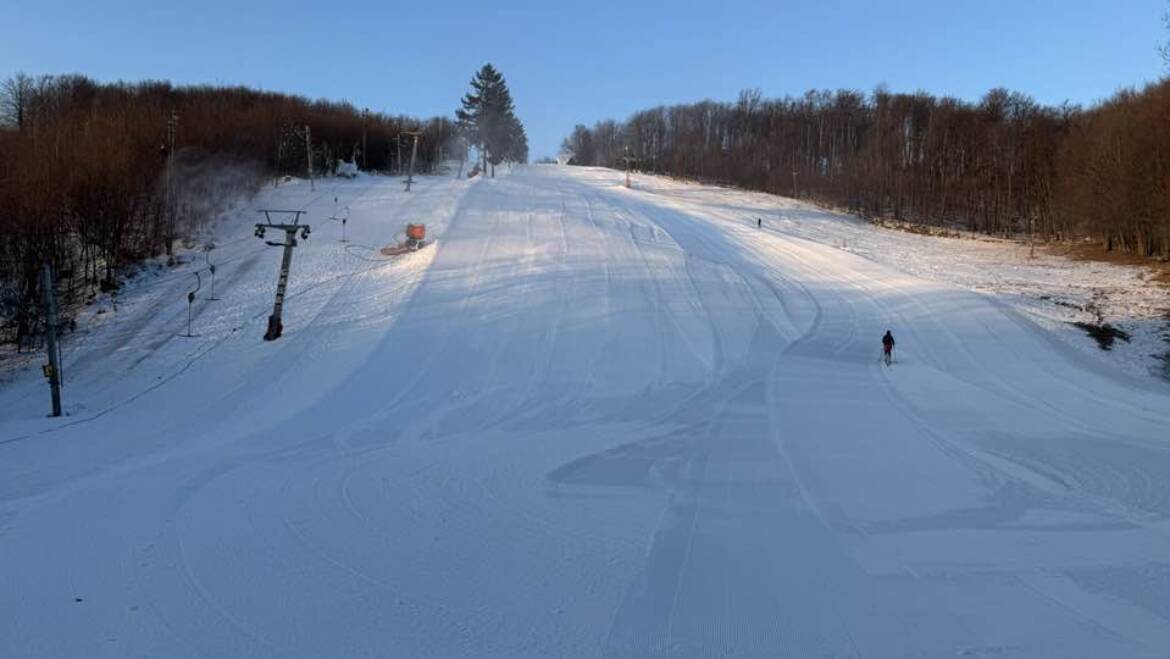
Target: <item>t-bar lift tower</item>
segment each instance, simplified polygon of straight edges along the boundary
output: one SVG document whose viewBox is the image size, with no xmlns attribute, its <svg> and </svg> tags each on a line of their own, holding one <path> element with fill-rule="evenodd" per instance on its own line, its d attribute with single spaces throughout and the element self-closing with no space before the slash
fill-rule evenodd
<svg viewBox="0 0 1170 659">
<path fill-rule="evenodd" d="M 631 169 L 637 163 L 641 160 L 640 159 L 631 155 L 628 146 L 625 151 L 625 155 L 622 159 L 625 163 L 625 187 L 630 189 L 631 185 L 630 175 Z"/>
<path fill-rule="evenodd" d="M 299 224 L 299 218 L 306 211 L 262 209 L 257 212 L 263 213 L 266 219 L 265 223 L 256 223 L 255 234 L 257 238 L 264 239 L 266 229 L 284 230 L 285 234 L 285 242 L 265 241 L 267 245 L 284 248 L 278 280 L 273 313 L 269 316 L 267 330 L 263 338 L 268 342 L 280 337 L 282 333 L 282 309 L 288 280 L 293 248 L 297 245 L 296 234 L 299 230 L 302 241 L 308 239 L 312 227 Z M 292 223 L 278 223 L 273 221 L 273 215 L 280 217 L 292 216 Z"/>
<path fill-rule="evenodd" d="M 413 181 L 419 136 L 423 135 L 421 131 L 403 131 L 399 134 L 404 134 L 413 137 L 411 150 L 410 163 L 408 177 L 405 183 L 405 191 L 410 192 Z"/>
</svg>

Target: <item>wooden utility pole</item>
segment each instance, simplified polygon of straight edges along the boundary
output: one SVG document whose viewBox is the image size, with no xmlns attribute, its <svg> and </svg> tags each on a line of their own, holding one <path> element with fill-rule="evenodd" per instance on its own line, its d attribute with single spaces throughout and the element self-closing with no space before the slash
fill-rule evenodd
<svg viewBox="0 0 1170 659">
<path fill-rule="evenodd" d="M 168 257 L 173 257 L 174 225 L 174 219 L 175 209 L 172 178 L 176 136 L 179 117 L 177 111 L 172 111 L 171 115 L 167 122 L 167 142 L 168 146 L 165 179 L 166 228 L 166 243 L 165 250 Z"/>
<path fill-rule="evenodd" d="M 402 135 L 401 130 L 396 138 L 397 146 L 397 156 L 396 158 L 397 172 L 399 175 L 403 172 L 402 153 Z"/>
<path fill-rule="evenodd" d="M 47 262 L 44 267 L 43 280 L 46 332 L 46 341 L 49 363 L 44 369 L 50 383 L 51 391 L 52 416 L 57 417 L 62 415 L 60 389 L 60 357 L 57 340 L 57 315 L 52 268 Z"/>
<path fill-rule="evenodd" d="M 273 181 L 274 185 L 274 189 L 278 187 L 281 175 L 280 171 L 283 163 L 284 147 L 284 140 L 283 129 L 281 136 L 277 138 L 276 151 L 276 171 Z"/>
<path fill-rule="evenodd" d="M 367 152 L 367 136 L 368 108 L 363 110 L 362 117 L 363 115 L 362 144 L 362 169 L 365 170 L 368 168 Z"/>
<path fill-rule="evenodd" d="M 406 191 L 409 192 L 413 181 L 413 176 L 415 169 L 415 165 L 417 152 L 418 142 L 421 132 L 407 132 L 406 134 L 413 136 L 413 140 L 408 177 L 406 181 Z"/>
<path fill-rule="evenodd" d="M 258 210 L 265 215 L 267 223 L 256 223 L 255 235 L 263 240 L 267 228 L 285 231 L 285 242 L 265 241 L 268 246 L 284 247 L 275 299 L 273 313 L 269 316 L 267 330 L 263 338 L 267 341 L 275 340 L 281 336 L 283 328 L 282 323 L 282 312 L 291 263 L 293 248 L 297 246 L 296 234 L 299 230 L 302 239 L 308 239 L 312 227 L 299 224 L 299 218 L 305 211 L 279 210 Z M 272 223 L 271 214 L 293 215 L 293 223 Z"/>
<path fill-rule="evenodd" d="M 1029 259 L 1035 259 L 1035 219 L 1034 214 L 1029 214 Z"/>
<path fill-rule="evenodd" d="M 307 164 L 307 170 L 311 191 L 315 190 L 313 174 L 312 151 L 310 126 L 306 124 L 305 127 L 305 140 Z"/>
</svg>

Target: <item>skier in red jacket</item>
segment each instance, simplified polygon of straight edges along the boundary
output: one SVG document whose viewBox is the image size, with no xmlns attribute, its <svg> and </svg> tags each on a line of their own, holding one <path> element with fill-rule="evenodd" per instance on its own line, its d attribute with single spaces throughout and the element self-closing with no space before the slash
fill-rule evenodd
<svg viewBox="0 0 1170 659">
<path fill-rule="evenodd" d="M 890 330 L 888 329 L 882 339 L 883 349 L 883 357 L 886 365 L 890 365 L 892 361 L 892 355 L 895 344 L 895 341 Z"/>
</svg>

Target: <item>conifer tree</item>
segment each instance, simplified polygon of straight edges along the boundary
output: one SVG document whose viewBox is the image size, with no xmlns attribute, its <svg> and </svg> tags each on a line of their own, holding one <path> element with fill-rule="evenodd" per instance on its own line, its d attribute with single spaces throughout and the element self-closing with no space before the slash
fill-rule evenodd
<svg viewBox="0 0 1170 659">
<path fill-rule="evenodd" d="M 484 65 L 470 81 L 471 89 L 462 99 L 461 108 L 456 111 L 457 121 L 468 142 L 475 145 L 480 152 L 484 169 L 490 164 L 494 175 L 494 166 L 505 160 L 521 161 L 527 158 L 527 141 L 522 126 L 514 113 L 514 105 L 509 90 L 502 74 L 489 63 Z"/>
<path fill-rule="evenodd" d="M 509 118 L 508 127 L 508 150 L 506 154 L 506 160 L 518 163 L 524 163 L 528 161 L 528 143 L 525 129 L 520 121 L 514 115 Z"/>
</svg>

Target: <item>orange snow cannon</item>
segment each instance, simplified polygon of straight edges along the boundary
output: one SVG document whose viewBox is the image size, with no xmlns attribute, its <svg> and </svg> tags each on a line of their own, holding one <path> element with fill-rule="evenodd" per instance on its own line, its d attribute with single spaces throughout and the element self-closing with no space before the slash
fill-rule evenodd
<svg viewBox="0 0 1170 659">
<path fill-rule="evenodd" d="M 416 251 L 428 245 L 425 239 L 426 233 L 426 228 L 425 224 L 407 224 L 406 231 L 406 240 L 395 245 L 384 247 L 380 250 L 381 254 L 388 256 L 395 256 L 405 254 L 412 251 Z"/>
<path fill-rule="evenodd" d="M 417 250 L 426 245 L 425 239 L 426 233 L 426 228 L 425 224 L 408 224 L 406 231 L 406 247 L 412 250 Z"/>
</svg>

